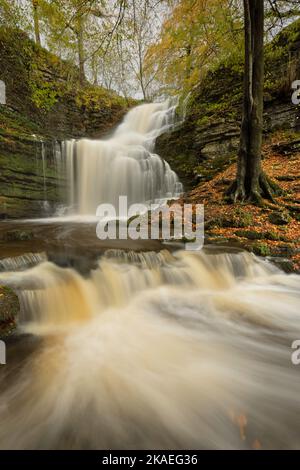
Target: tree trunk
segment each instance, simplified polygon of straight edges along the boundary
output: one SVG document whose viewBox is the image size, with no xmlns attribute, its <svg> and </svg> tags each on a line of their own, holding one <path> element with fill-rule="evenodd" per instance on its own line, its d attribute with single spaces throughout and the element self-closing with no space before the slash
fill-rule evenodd
<svg viewBox="0 0 300 470">
<path fill-rule="evenodd" d="M 273 194 L 278 188 L 275 184 L 270 181 L 263 172 L 261 166 L 261 155 L 263 124 L 263 97 L 264 75 L 264 0 L 244 0 L 245 36 L 245 52 L 244 85 L 243 114 L 241 128 L 236 180 L 227 192 L 235 202 L 238 200 L 248 200 L 256 203 L 261 202 L 262 196 L 273 200 Z"/>
<path fill-rule="evenodd" d="M 39 45 L 41 45 L 40 35 L 39 20 L 38 4 L 38 0 L 32 0 L 33 12 L 34 26 L 35 38 L 35 42 Z"/>
<path fill-rule="evenodd" d="M 83 16 L 79 15 L 77 23 L 76 33 L 77 39 L 78 56 L 79 66 L 79 76 L 81 85 L 83 85 L 85 80 L 85 57 L 84 50 L 83 31 L 84 23 Z"/>
</svg>

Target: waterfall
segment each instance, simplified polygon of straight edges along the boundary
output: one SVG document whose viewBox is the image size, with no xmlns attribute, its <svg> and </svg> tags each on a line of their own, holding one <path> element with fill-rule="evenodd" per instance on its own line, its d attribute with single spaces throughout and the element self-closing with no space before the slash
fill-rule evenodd
<svg viewBox="0 0 300 470">
<path fill-rule="evenodd" d="M 22 271 L 28 268 L 38 264 L 48 259 L 46 253 L 25 253 L 22 255 L 11 258 L 0 259 L 0 271 Z"/>
<path fill-rule="evenodd" d="M 291 359 L 293 342 L 300 339 L 299 307 L 300 301 L 300 277 L 295 274 L 287 275 L 270 263 L 250 253 L 234 250 L 221 253 L 220 248 L 206 247 L 198 252 L 181 251 L 139 252 L 111 249 L 121 244 L 96 245 L 95 225 L 83 223 L 84 233 L 72 223 L 62 227 L 53 219 L 37 232 L 44 242 L 39 249 L 48 251 L 32 254 L 26 251 L 19 256 L 0 260 L 0 284 L 13 288 L 19 296 L 20 308 L 16 333 L 7 341 L 7 365 L 0 370 L 0 449 L 295 449 L 300 447 L 300 422 L 295 417 L 300 405 L 300 375 Z M 128 204 L 161 201 L 178 196 L 183 189 L 175 173 L 154 151 L 156 138 L 174 125 L 176 103 L 166 103 L 140 105 L 130 111 L 111 137 L 104 140 L 68 140 L 61 147 L 54 141 L 50 160 L 44 146 L 42 156 L 45 198 L 52 182 L 45 184 L 49 169 L 54 168 L 56 175 L 67 172 L 69 183 L 69 202 L 76 214 L 95 216 L 97 206 L 102 203 L 118 204 L 119 196 L 128 195 Z M 24 248 L 34 250 L 37 237 Z"/>
<path fill-rule="evenodd" d="M 57 140 L 45 140 L 34 134 L 31 135 L 36 144 L 35 153 L 35 172 L 38 177 L 42 178 L 42 185 L 41 204 L 44 214 L 49 215 L 59 208 L 57 206 L 57 201 L 53 202 L 51 199 L 54 187 L 56 187 L 57 194 L 59 194 L 59 199 L 63 205 L 64 204 L 65 196 L 65 182 L 62 182 L 66 171 L 64 155 L 62 151 L 62 144 Z"/>
<path fill-rule="evenodd" d="M 117 207 L 119 195 L 128 197 L 128 204 L 137 203 L 149 203 L 178 197 L 182 191 L 182 186 L 174 172 L 167 163 L 154 153 L 155 141 L 160 134 L 170 129 L 173 124 L 177 103 L 169 100 L 162 103 L 143 104 L 129 111 L 124 120 L 115 131 L 111 137 L 103 140 L 82 139 L 77 141 L 71 140 L 65 143 L 64 148 L 69 186 L 69 203 L 74 212 L 81 214 L 95 215 L 98 205 L 102 203 L 110 203 Z"/>
<path fill-rule="evenodd" d="M 0 383 L 0 449 L 140 449 L 300 448 L 300 422 L 296 418 L 300 403 L 300 373 L 291 362 L 291 342 L 300 338 L 299 314 L 300 276 L 285 274 L 271 264 L 245 252 L 218 253 L 211 250 L 191 253 L 185 251 L 136 253 L 109 249 L 98 261 L 97 266 L 85 277 L 73 269 L 58 267 L 43 257 L 33 257 L 30 269 L 19 270 L 22 264 L 28 265 L 28 259 L 3 263 L 10 271 L 0 273 L 0 283 L 16 288 L 21 304 L 19 332 L 30 333 L 8 348 L 8 364 L 1 370 Z M 26 349 L 30 349 L 21 362 L 20 356 Z"/>
<path fill-rule="evenodd" d="M 43 181 L 44 196 L 46 197 L 46 160 L 45 149 L 45 145 L 44 141 L 41 141 L 41 151 L 42 163 Z"/>
</svg>

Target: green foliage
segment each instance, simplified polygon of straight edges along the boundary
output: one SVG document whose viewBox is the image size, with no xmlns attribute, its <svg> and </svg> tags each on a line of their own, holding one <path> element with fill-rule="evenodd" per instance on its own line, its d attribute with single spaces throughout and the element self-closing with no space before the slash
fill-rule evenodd
<svg viewBox="0 0 300 470">
<path fill-rule="evenodd" d="M 153 63 L 153 67 L 157 67 L 159 76 L 162 82 L 176 91 L 180 90 L 186 92 L 190 90 L 206 76 L 207 72 L 215 67 L 221 62 L 225 62 L 229 55 L 233 54 L 237 57 L 241 55 L 242 34 L 240 9 L 236 7 L 235 2 L 229 2 L 225 0 L 212 0 L 208 2 L 204 0 L 180 0 L 173 9 L 171 15 L 164 23 L 159 42 L 148 49 L 148 61 Z"/>
<path fill-rule="evenodd" d="M 201 82 L 193 89 L 189 103 L 188 113 L 187 117 L 198 127 L 207 127 L 222 119 L 231 120 L 238 123 L 241 117 L 243 90 L 243 49 L 238 52 L 234 49 L 219 62 L 214 63 Z M 276 98 L 284 93 L 290 93 L 290 77 L 287 69 L 294 50 L 297 50 L 297 45 L 300 40 L 300 20 L 284 28 L 273 40 L 265 46 L 265 82 L 264 91 L 266 100 L 271 100 Z M 199 173 L 203 173 L 200 168 Z"/>
<path fill-rule="evenodd" d="M 285 28 L 269 43 L 265 47 L 265 92 L 274 97 L 281 93 L 284 89 L 290 89 L 290 81 L 289 68 L 295 59 L 295 52 L 298 48 L 298 44 L 300 40 L 300 20 L 297 20 Z"/>
<path fill-rule="evenodd" d="M 280 236 L 277 232 L 271 230 L 264 233 L 264 238 L 268 239 L 266 240 L 276 241 L 283 240 L 281 239 L 285 237 Z"/>
<path fill-rule="evenodd" d="M 37 72 L 31 76 L 29 83 L 30 88 L 31 92 L 31 99 L 33 103 L 37 108 L 47 112 L 51 110 L 57 101 L 59 96 L 58 91 L 54 89 L 53 84 L 44 80 L 41 73 Z"/>
<path fill-rule="evenodd" d="M 228 71 L 229 69 L 231 74 L 233 73 L 238 76 L 242 76 L 244 72 L 244 44 L 240 42 L 240 47 L 230 50 L 227 54 L 222 57 L 220 61 L 215 64 L 212 70 L 222 69 L 223 68 Z"/>
<path fill-rule="evenodd" d="M 256 255 L 264 257 L 272 255 L 271 254 L 271 250 L 267 243 L 261 242 L 256 242 L 252 247 L 253 250 Z"/>
<path fill-rule="evenodd" d="M 211 119 L 206 115 L 202 117 L 197 121 L 197 127 L 207 126 L 211 123 Z"/>
<path fill-rule="evenodd" d="M 108 91 L 101 87 L 89 86 L 84 88 L 80 88 L 77 93 L 75 100 L 78 107 L 83 107 L 89 109 L 99 110 L 104 107 L 107 108 L 112 108 L 115 106 L 127 106 L 126 100 L 115 93 Z"/>
<path fill-rule="evenodd" d="M 300 18 L 286 27 L 275 37 L 271 43 L 266 46 L 267 55 L 273 52 L 276 58 L 276 51 L 280 51 L 281 53 L 285 53 L 292 49 L 294 44 L 300 41 Z"/>
<path fill-rule="evenodd" d="M 212 221 L 211 226 L 215 227 L 224 228 L 243 228 L 248 227 L 253 225 L 253 217 L 251 213 L 244 211 L 242 207 L 234 207 L 230 215 L 223 215 L 216 218 Z M 244 236 L 246 232 L 248 233 L 251 231 L 243 231 L 243 235 L 238 236 Z"/>
<path fill-rule="evenodd" d="M 243 207 L 238 207 L 234 209 L 233 214 L 233 219 L 236 223 L 237 228 L 238 227 L 244 227 L 251 226 L 253 223 L 253 216 L 250 212 L 246 212 Z"/>
<path fill-rule="evenodd" d="M 287 225 L 291 221 L 291 217 L 288 211 L 286 210 L 277 210 L 279 211 L 274 211 L 269 214 L 269 218 L 268 216 L 270 222 L 275 225 Z"/>
<path fill-rule="evenodd" d="M 26 15 L 27 7 L 26 3 L 18 0 L 0 0 L 0 26 L 11 27 L 15 28 L 20 27 L 27 30 L 29 26 L 27 13 Z"/>
<path fill-rule="evenodd" d="M 234 207 L 231 213 L 230 217 L 227 218 L 221 221 L 220 226 L 227 227 L 245 228 L 253 225 L 253 217 L 251 213 L 250 212 L 246 212 L 243 207 Z"/>
<path fill-rule="evenodd" d="M 239 230 L 235 232 L 235 235 L 239 237 L 246 238 L 250 240 L 259 240 L 265 238 L 264 235 L 264 233 L 253 231 L 255 230 Z"/>
<path fill-rule="evenodd" d="M 53 54 L 35 44 L 24 32 L 10 28 L 0 28 L 0 45 L 2 52 L 0 59 L 1 70 L 7 70 L 7 74 L 0 73 L 0 79 L 4 80 L 16 96 L 23 95 L 22 104 L 26 109 L 30 108 L 39 110 L 44 114 L 50 112 L 59 100 L 74 99 L 77 106 L 97 110 L 103 108 L 126 107 L 132 105 L 134 101 L 124 99 L 113 92 L 98 86 L 90 85 L 87 81 L 84 87 L 79 83 L 79 73 L 77 68 L 67 61 L 63 61 Z M 14 69 L 14 76 L 9 73 L 10 69 Z"/>
</svg>

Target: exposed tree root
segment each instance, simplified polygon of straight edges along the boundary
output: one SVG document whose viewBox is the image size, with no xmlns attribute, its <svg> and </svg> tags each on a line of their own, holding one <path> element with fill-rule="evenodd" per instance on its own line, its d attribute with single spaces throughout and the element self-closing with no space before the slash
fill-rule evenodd
<svg viewBox="0 0 300 470">
<path fill-rule="evenodd" d="M 282 193 L 280 186 L 273 181 L 263 172 L 261 172 L 258 182 L 255 186 L 248 184 L 247 187 L 243 181 L 234 180 L 230 186 L 225 193 L 227 201 L 234 203 L 238 202 L 238 201 L 251 203 L 257 205 L 263 205 L 263 199 L 266 199 L 276 204 L 275 197 L 281 195 Z"/>
</svg>

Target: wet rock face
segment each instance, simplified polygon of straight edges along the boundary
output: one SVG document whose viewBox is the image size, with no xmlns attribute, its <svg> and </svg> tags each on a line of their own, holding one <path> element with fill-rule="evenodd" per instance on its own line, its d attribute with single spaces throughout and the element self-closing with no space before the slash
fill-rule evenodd
<svg viewBox="0 0 300 470">
<path fill-rule="evenodd" d="M 120 97 L 101 88 L 92 86 L 87 82 L 84 87 L 79 87 L 78 70 L 45 50 L 36 46 L 24 32 L 0 27 L 0 79 L 6 84 L 6 105 L 0 105 L 0 219 L 9 218 L 26 218 L 50 215 L 67 190 L 62 169 L 56 168 L 55 155 L 55 147 L 60 141 L 70 138 L 103 136 L 122 119 L 127 110 L 127 105 Z M 41 158 L 44 152 L 44 164 Z"/>
<path fill-rule="evenodd" d="M 15 327 L 16 318 L 19 312 L 19 301 L 17 295 L 9 288 L 4 286 L 0 286 L 0 337 L 5 336 L 11 332 Z"/>
<path fill-rule="evenodd" d="M 27 218 L 36 217 L 51 211 L 59 202 L 65 187 L 64 175 L 59 172 L 56 166 L 54 159 L 53 141 L 49 140 L 42 143 L 42 142 L 33 136 L 20 137 L 6 133 L 4 137 L 5 141 L 0 141 L 0 219 L 13 218 Z M 42 152 L 44 152 L 44 164 L 42 158 Z M 45 200 L 48 201 L 45 205 Z"/>
<path fill-rule="evenodd" d="M 156 150 L 159 155 L 167 161 L 178 174 L 187 189 L 202 181 L 205 181 L 214 175 L 214 169 L 219 170 L 223 169 L 223 163 L 231 163 L 232 159 L 237 153 L 239 144 L 240 124 L 240 117 L 234 122 L 230 119 L 219 119 L 216 117 L 214 122 L 206 125 L 198 126 L 196 122 L 193 131 L 191 123 L 184 123 L 181 129 L 171 133 L 163 135 L 158 138 Z M 277 130 L 290 130 L 296 132 L 300 132 L 300 108 L 295 106 L 291 103 L 274 102 L 265 106 L 265 134 L 271 133 Z"/>
<path fill-rule="evenodd" d="M 93 86 L 87 81 L 81 86 L 79 79 L 79 71 L 76 67 L 39 47 L 22 31 L 0 27 L 0 79 L 6 84 L 6 106 L 0 108 L 0 118 L 4 107 L 11 111 L 11 116 L 4 115 L 3 129 L 14 131 L 15 137 L 20 137 L 29 130 L 34 134 L 55 138 L 60 140 L 69 137 L 93 136 L 98 133 L 105 133 L 112 126 L 119 121 L 126 111 L 126 102 L 116 94 L 98 86 Z M 5 125 L 11 121 L 15 124 L 14 128 Z"/>
<path fill-rule="evenodd" d="M 178 130 L 167 134 L 164 134 L 157 139 L 156 144 L 156 152 L 169 163 L 171 167 L 177 174 L 185 189 L 185 190 L 189 189 L 193 186 L 193 182 L 196 177 L 195 170 L 199 164 L 199 157 L 196 144 L 193 140 L 193 129 L 186 130 L 185 126 Z"/>
<path fill-rule="evenodd" d="M 33 232 L 29 230 L 8 230 L 4 235 L 4 240 L 8 242 L 13 241 L 28 241 L 33 239 Z"/>
</svg>

